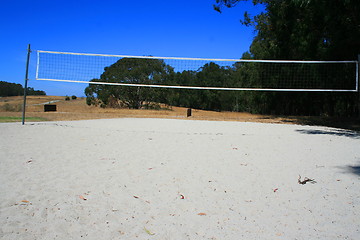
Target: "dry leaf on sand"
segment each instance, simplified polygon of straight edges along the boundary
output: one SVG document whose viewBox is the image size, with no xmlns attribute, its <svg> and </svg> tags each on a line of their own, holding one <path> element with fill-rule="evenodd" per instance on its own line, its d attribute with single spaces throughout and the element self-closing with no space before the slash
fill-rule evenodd
<svg viewBox="0 0 360 240">
<path fill-rule="evenodd" d="M 79 198 L 86 201 L 88 199 L 84 197 L 85 196 L 80 195 Z"/>
<path fill-rule="evenodd" d="M 145 230 L 147 234 L 151 235 L 155 235 L 155 233 L 153 233 L 144 227 L 144 231 Z"/>
</svg>

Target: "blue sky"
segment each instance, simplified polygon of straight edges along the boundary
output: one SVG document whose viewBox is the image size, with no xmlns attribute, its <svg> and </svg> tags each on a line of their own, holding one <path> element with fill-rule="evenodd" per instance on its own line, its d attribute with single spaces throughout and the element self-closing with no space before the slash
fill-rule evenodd
<svg viewBox="0 0 360 240">
<path fill-rule="evenodd" d="M 213 10 L 214 0 L 181 0 L 166 1 L 154 0 L 150 1 L 140 0 L 136 1 L 116 0 L 90 1 L 78 0 L 51 0 L 15 1 L 3 0 L 0 9 L 0 81 L 4 81 L 23 84 L 24 82 L 27 46 L 30 42 L 33 52 L 31 56 L 29 78 L 29 87 L 46 91 L 47 95 L 69 95 L 84 96 L 83 89 L 88 85 L 35 81 L 36 61 L 36 50 L 43 50 L 71 52 L 113 54 L 136 55 L 147 55 L 173 57 L 230 58 L 240 58 L 244 52 L 248 50 L 255 34 L 253 29 L 239 24 L 245 10 L 255 15 L 264 9 L 260 6 L 253 6 L 251 2 L 240 2 L 235 8 L 225 9 L 221 14 Z"/>
</svg>

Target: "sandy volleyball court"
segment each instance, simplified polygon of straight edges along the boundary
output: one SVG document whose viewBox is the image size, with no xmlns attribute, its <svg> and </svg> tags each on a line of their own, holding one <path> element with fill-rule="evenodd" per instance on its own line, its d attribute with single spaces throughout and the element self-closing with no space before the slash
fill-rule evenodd
<svg viewBox="0 0 360 240">
<path fill-rule="evenodd" d="M 360 239 L 360 135 L 354 132 L 324 127 L 237 122 L 202 121 L 163 119 L 122 119 L 28 123 L 23 126 L 18 123 L 0 123 L 0 239 L 7 239 L 321 239 Z M 302 182 L 306 177 L 315 181 L 299 184 L 299 174 Z"/>
</svg>

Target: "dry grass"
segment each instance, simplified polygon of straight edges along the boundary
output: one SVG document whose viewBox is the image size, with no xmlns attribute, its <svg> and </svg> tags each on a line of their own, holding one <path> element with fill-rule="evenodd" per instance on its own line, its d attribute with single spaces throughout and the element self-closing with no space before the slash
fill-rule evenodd
<svg viewBox="0 0 360 240">
<path fill-rule="evenodd" d="M 44 119 L 50 121 L 68 121 L 75 120 L 98 119 L 123 118 L 162 118 L 183 119 L 229 121 L 254 122 L 275 123 L 319 125 L 333 126 L 347 129 L 360 130 L 360 124 L 358 119 L 340 119 L 317 117 L 302 117 L 259 115 L 247 113 L 233 112 L 221 112 L 207 111 L 192 109 L 192 116 L 187 118 L 187 108 L 172 107 L 172 109 L 154 110 L 117 109 L 94 107 L 96 106 L 87 106 L 85 98 L 79 98 L 75 100 L 65 101 L 65 97 L 53 96 L 28 96 L 27 100 L 26 117 L 37 119 Z M 19 96 L 15 97 L 4 97 L 0 98 L 0 117 L 22 117 L 21 108 L 23 101 L 23 97 Z M 56 101 L 57 108 L 57 112 L 44 112 L 44 104 L 51 101 Z"/>
<path fill-rule="evenodd" d="M 51 96 L 28 96 L 27 100 L 26 117 L 38 117 L 46 119 L 50 121 L 80 120 L 89 119 L 127 118 L 132 118 L 136 117 L 143 118 L 163 118 L 186 119 L 187 108 L 173 107 L 171 109 L 153 110 L 119 109 L 103 108 L 86 105 L 86 98 L 79 98 L 75 100 L 65 101 L 65 97 Z M 257 115 L 247 113 L 227 112 L 222 112 L 206 111 L 193 109 L 192 116 L 187 119 L 211 120 L 251 121 L 270 122 L 282 122 L 283 118 L 274 118 L 269 116 Z M 0 116 L 21 117 L 21 111 L 6 111 L 4 108 L 5 105 L 9 106 L 18 106 L 22 104 L 23 98 L 19 96 L 17 97 L 6 97 L 0 98 Z M 57 106 L 57 112 L 44 112 L 44 103 L 52 101 L 60 101 L 55 103 Z"/>
</svg>

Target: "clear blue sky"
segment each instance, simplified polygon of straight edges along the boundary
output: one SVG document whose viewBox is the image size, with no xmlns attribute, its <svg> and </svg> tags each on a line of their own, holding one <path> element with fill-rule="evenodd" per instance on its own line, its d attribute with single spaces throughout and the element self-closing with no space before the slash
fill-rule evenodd
<svg viewBox="0 0 360 240">
<path fill-rule="evenodd" d="M 30 64 L 29 87 L 46 91 L 47 95 L 69 95 L 84 96 L 83 89 L 88 85 L 82 84 L 70 84 L 35 81 L 36 59 L 36 50 L 46 50 L 72 52 L 135 55 L 146 55 L 174 57 L 227 58 L 240 58 L 244 52 L 248 50 L 254 36 L 254 29 L 241 25 L 239 20 L 242 19 L 244 11 L 248 11 L 254 15 L 264 10 L 261 6 L 254 7 L 251 2 L 240 2 L 236 8 L 224 9 L 222 14 L 215 11 L 212 6 L 216 0 L 174 0 L 170 1 L 156 0 L 149 1 L 141 0 L 136 1 L 114 0 L 93 1 L 89 0 L 34 0 L 30 1 L 20 0 L 16 1 L 2 1 L 0 11 L 0 81 L 24 84 L 27 44 L 31 44 L 33 51 Z"/>
</svg>

